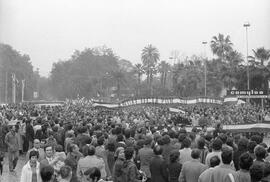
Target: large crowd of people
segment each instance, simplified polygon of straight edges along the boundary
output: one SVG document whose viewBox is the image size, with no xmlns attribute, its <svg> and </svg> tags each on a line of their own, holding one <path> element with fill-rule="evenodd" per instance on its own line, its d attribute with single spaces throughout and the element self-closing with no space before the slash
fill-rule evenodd
<svg viewBox="0 0 270 182">
<path fill-rule="evenodd" d="M 123 182 L 196 182 L 249 182 L 270 181 L 270 165 L 269 146 L 263 142 L 263 137 L 261 133 L 238 134 L 234 135 L 222 129 L 222 124 L 239 124 L 257 122 L 267 111 L 262 111 L 257 107 L 248 105 L 234 106 L 219 106 L 207 107 L 202 105 L 190 106 L 180 106 L 186 112 L 176 113 L 170 112 L 167 106 L 146 106 L 139 105 L 126 107 L 119 109 L 95 108 L 86 100 L 70 101 L 58 106 L 38 106 L 31 104 L 6 105 L 0 107 L 0 174 L 2 174 L 3 164 L 3 158 L 7 157 L 9 173 L 16 175 L 16 168 L 19 155 L 25 157 L 25 164 L 21 171 L 20 182 L 100 182 L 104 181 Z M 215 126 L 215 131 L 208 131 L 205 127 L 201 130 L 196 127 L 202 119 L 206 120 L 206 125 Z M 186 125 L 194 125 L 191 132 L 187 132 Z"/>
</svg>

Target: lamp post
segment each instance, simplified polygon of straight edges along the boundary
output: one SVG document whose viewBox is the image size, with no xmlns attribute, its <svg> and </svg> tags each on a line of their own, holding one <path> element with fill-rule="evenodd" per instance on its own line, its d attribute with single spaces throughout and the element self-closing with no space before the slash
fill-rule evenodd
<svg viewBox="0 0 270 182">
<path fill-rule="evenodd" d="M 246 54 L 247 68 L 247 90 L 251 89 L 250 88 L 250 78 L 249 69 L 248 54 L 248 27 L 250 27 L 250 25 L 247 21 L 247 23 L 244 23 L 243 27 L 244 26 L 246 30 Z"/>
<path fill-rule="evenodd" d="M 206 57 L 206 46 L 207 42 L 205 41 L 202 42 L 202 43 L 204 46 L 204 53 L 205 57 L 204 62 L 204 95 L 206 98 L 207 94 L 207 83 L 206 85 L 207 81 L 207 72 L 206 59 L 207 55 Z"/>
</svg>

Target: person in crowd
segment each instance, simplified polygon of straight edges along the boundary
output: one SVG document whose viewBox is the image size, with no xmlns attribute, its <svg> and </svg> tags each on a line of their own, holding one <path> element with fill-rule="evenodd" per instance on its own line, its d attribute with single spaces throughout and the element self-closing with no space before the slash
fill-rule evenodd
<svg viewBox="0 0 270 182">
<path fill-rule="evenodd" d="M 231 148 L 227 147 L 224 147 L 221 154 L 222 164 L 221 164 L 213 169 L 212 174 L 210 180 L 212 182 L 224 182 L 235 181 L 237 180 L 237 176 L 234 168 L 230 165 L 232 161 L 233 156 L 233 152 Z"/>
<path fill-rule="evenodd" d="M 210 182 L 212 174 L 214 168 L 219 165 L 221 161 L 220 160 L 218 156 L 216 155 L 210 158 L 210 168 L 206 169 L 199 177 L 198 182 Z"/>
<path fill-rule="evenodd" d="M 65 164 L 66 165 L 71 167 L 72 169 L 72 175 L 71 182 L 78 182 L 77 175 L 77 167 L 79 159 L 83 156 L 79 151 L 79 149 L 77 145 L 73 143 L 72 143 L 68 145 L 67 150 L 68 152 L 67 157 L 64 162 Z"/>
<path fill-rule="evenodd" d="M 168 166 L 168 170 L 169 182 L 178 182 L 179 176 L 182 168 L 182 164 L 180 164 L 180 152 L 177 150 L 173 150 L 172 152 L 171 150 L 170 157 L 170 162 Z"/>
<path fill-rule="evenodd" d="M 52 166 L 48 165 L 40 169 L 40 175 L 42 182 L 53 182 L 55 178 L 54 177 L 54 170 Z"/>
<path fill-rule="evenodd" d="M 72 171 L 71 167 L 67 166 L 63 166 L 61 167 L 59 172 L 60 176 L 59 182 L 70 182 L 72 177 Z"/>
<path fill-rule="evenodd" d="M 21 173 L 21 177 L 20 182 L 41 182 L 40 171 L 40 165 L 38 161 L 39 155 L 38 151 L 34 151 L 34 150 L 30 152 L 28 156 L 29 156 L 29 160 L 23 167 Z"/>
<path fill-rule="evenodd" d="M 121 177 L 123 180 L 123 182 L 140 182 L 143 181 L 139 179 L 140 177 L 139 171 L 138 171 L 137 167 L 134 162 L 135 152 L 133 148 L 131 147 L 127 147 L 124 152 L 125 158 L 125 162 L 124 160 L 123 167 Z M 150 165 L 150 169 L 151 171 L 151 167 Z"/>
<path fill-rule="evenodd" d="M 88 145 L 84 146 L 82 150 L 83 152 L 84 157 L 80 159 L 79 158 L 77 169 L 77 175 L 79 180 L 83 182 L 85 182 L 87 181 L 86 176 L 83 175 L 85 171 L 89 169 L 90 168 L 96 167 L 100 169 L 101 173 L 101 177 L 102 179 L 106 179 L 107 173 L 106 175 L 105 164 L 104 159 L 95 155 L 95 147 L 93 146 L 86 146 Z"/>
<path fill-rule="evenodd" d="M 248 146 L 248 152 L 252 158 L 254 161 L 255 159 L 255 157 L 254 150 L 257 145 L 258 144 L 254 141 L 249 141 Z"/>
<path fill-rule="evenodd" d="M 7 144 L 8 148 L 8 153 L 9 169 L 10 172 L 14 173 L 14 170 L 16 167 L 19 155 L 19 143 L 18 139 L 15 134 L 15 130 L 16 130 L 15 126 L 12 126 L 10 131 L 6 134 L 5 139 L 5 143 Z"/>
<path fill-rule="evenodd" d="M 241 138 L 238 143 L 238 149 L 234 152 L 233 159 L 236 171 L 240 170 L 239 169 L 239 162 L 240 156 L 244 153 L 246 153 L 248 149 L 248 145 L 249 141 L 245 138 Z"/>
<path fill-rule="evenodd" d="M 163 143 L 162 148 L 163 148 L 163 152 L 162 155 L 165 160 L 168 165 L 169 163 L 170 152 L 175 149 L 173 145 L 171 143 L 171 139 L 169 135 L 164 135 L 162 138 Z"/>
<path fill-rule="evenodd" d="M 200 162 L 204 164 L 205 164 L 205 160 L 208 153 L 208 150 L 206 146 L 205 145 L 205 139 L 203 137 L 199 137 L 197 141 L 197 146 L 201 153 L 200 160 L 201 160 Z"/>
<path fill-rule="evenodd" d="M 188 161 L 183 164 L 181 172 L 179 177 L 179 181 L 182 182 L 187 182 L 185 181 L 193 182 L 197 182 L 199 178 L 200 174 L 208 168 L 206 165 L 201 163 L 200 161 L 201 151 L 198 149 L 193 149 L 191 153 L 192 160 Z"/>
<path fill-rule="evenodd" d="M 122 134 L 118 134 L 120 135 L 117 135 L 116 144 L 116 148 L 121 147 L 126 148 L 126 145 L 124 141 L 124 136 Z"/>
<path fill-rule="evenodd" d="M 59 159 L 56 163 L 55 162 L 54 169 L 57 171 L 55 172 L 59 172 L 61 168 L 62 167 L 66 164 L 64 162 L 66 158 L 66 155 L 64 151 L 63 152 L 63 147 L 61 145 L 57 145 L 55 148 L 55 151 L 54 156 Z"/>
<path fill-rule="evenodd" d="M 23 137 L 22 136 L 23 134 L 20 122 L 17 122 L 15 126 L 15 134 L 17 138 L 19 146 L 19 154 L 22 154 L 23 152 Z"/>
<path fill-rule="evenodd" d="M 221 161 L 221 156 L 222 142 L 221 140 L 217 138 L 217 139 L 214 140 L 212 144 L 212 152 L 208 153 L 205 160 L 205 164 L 209 167 L 210 167 L 210 159 L 214 156 L 218 156 L 220 159 Z"/>
<path fill-rule="evenodd" d="M 34 143 L 33 141 L 34 147 L 29 150 L 28 151 L 26 155 L 26 158 L 29 158 L 29 155 L 31 151 L 37 151 L 39 154 L 38 162 L 39 160 L 39 162 L 45 158 L 45 154 L 44 149 L 40 147 L 40 143 L 39 139 L 34 139 Z"/>
<path fill-rule="evenodd" d="M 144 147 L 140 149 L 139 148 L 138 154 L 138 158 L 140 162 L 140 170 L 144 172 L 146 174 L 147 180 L 148 181 L 152 180 L 151 179 L 150 164 L 151 160 L 154 156 L 153 149 L 151 147 L 152 142 L 152 138 L 150 136 L 146 136 L 146 138 L 144 140 Z"/>
<path fill-rule="evenodd" d="M 110 170 L 110 174 L 114 173 L 113 172 L 113 167 L 115 163 L 115 144 L 113 142 L 109 142 L 107 145 L 107 148 L 105 152 L 106 153 L 106 157 L 109 170 Z"/>
<path fill-rule="evenodd" d="M 105 182 L 101 177 L 101 173 L 99 169 L 96 167 L 94 167 L 89 169 L 83 174 L 87 176 L 87 181 L 90 182 Z"/>
<path fill-rule="evenodd" d="M 40 130 L 39 128 L 36 132 L 35 138 L 39 139 L 40 141 L 45 140 L 47 140 L 48 136 L 48 125 L 47 127 L 48 123 L 46 123 L 42 125 Z"/>
<path fill-rule="evenodd" d="M 70 131 L 66 133 L 66 137 L 64 141 L 64 144 L 65 152 L 68 153 L 68 147 L 69 145 L 74 143 L 74 140 L 75 136 L 73 132 L 73 130 Z"/>
<path fill-rule="evenodd" d="M 54 153 L 54 148 L 52 146 L 48 145 L 46 145 L 44 149 L 45 151 L 45 155 L 46 155 L 44 159 L 40 161 L 40 168 L 42 168 L 48 165 L 52 166 L 53 168 L 54 166 L 57 162 L 59 159 L 60 158 L 55 158 Z"/>
<path fill-rule="evenodd" d="M 127 147 L 131 147 L 135 145 L 135 140 L 131 135 L 131 130 L 129 129 L 125 129 L 124 136 L 125 134 L 125 143 Z"/>
<path fill-rule="evenodd" d="M 262 145 L 257 145 L 254 150 L 255 156 L 254 164 L 258 164 L 257 163 L 264 166 L 265 162 L 265 160 L 264 162 L 267 152 L 264 147 L 260 146 Z"/>
<path fill-rule="evenodd" d="M 31 120 L 26 120 L 26 126 L 25 131 L 26 129 L 25 134 L 26 132 L 25 137 L 25 141 L 28 145 L 26 146 L 28 146 L 28 150 L 32 148 L 33 147 L 33 143 L 35 134 L 33 127 L 31 123 Z"/>
<path fill-rule="evenodd" d="M 125 159 L 125 156 L 124 151 L 125 151 L 123 147 L 119 147 L 119 149 L 118 147 L 115 153 L 116 157 L 116 160 L 113 167 L 112 178 L 114 182 L 122 182 L 123 180 L 122 170 Z"/>
<path fill-rule="evenodd" d="M 270 180 L 270 163 L 268 162 L 266 162 L 264 166 L 264 175 L 262 179 L 262 182 L 269 182 Z"/>
<path fill-rule="evenodd" d="M 261 182 L 262 179 L 264 174 L 264 169 L 263 165 L 262 165 L 258 163 L 254 163 L 250 168 L 250 172 L 251 182 Z"/>
<path fill-rule="evenodd" d="M 152 159 L 150 163 L 151 181 L 164 182 L 168 182 L 168 173 L 166 161 L 164 160 L 162 156 L 163 148 L 160 146 L 158 145 L 154 147 L 153 151 L 155 155 Z"/>
<path fill-rule="evenodd" d="M 185 138 L 182 143 L 182 147 L 184 148 L 179 151 L 180 153 L 180 163 L 183 165 L 185 162 L 190 161 L 192 160 L 191 153 L 192 151 L 190 147 L 191 146 L 191 142 L 189 138 Z"/>
<path fill-rule="evenodd" d="M 251 182 L 251 179 L 249 171 L 250 168 L 253 163 L 253 160 L 251 156 L 246 152 L 244 153 L 242 153 L 239 158 L 239 165 L 240 169 L 241 170 L 237 171 L 237 176 L 238 182 Z"/>
<path fill-rule="evenodd" d="M 77 136 L 75 140 L 79 148 L 82 149 L 82 147 L 89 143 L 91 143 L 91 138 L 88 132 L 88 130 L 87 126 L 84 126 L 80 127 L 78 132 L 80 133 Z"/>
</svg>

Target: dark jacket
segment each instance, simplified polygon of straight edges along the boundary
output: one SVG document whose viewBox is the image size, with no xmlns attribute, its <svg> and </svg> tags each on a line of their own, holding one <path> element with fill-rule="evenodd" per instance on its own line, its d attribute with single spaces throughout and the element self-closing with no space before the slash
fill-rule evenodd
<svg viewBox="0 0 270 182">
<path fill-rule="evenodd" d="M 31 124 L 27 124 L 26 127 L 26 136 L 25 134 L 26 138 L 26 141 L 32 141 L 33 143 L 35 133 L 34 132 L 33 126 Z"/>
<path fill-rule="evenodd" d="M 135 163 L 129 160 L 123 163 L 122 176 L 123 182 L 141 182 L 141 180 L 139 180 L 139 177 L 140 175 L 136 166 Z"/>
<path fill-rule="evenodd" d="M 236 150 L 238 151 L 234 152 L 233 156 L 233 160 L 236 171 L 238 171 L 240 169 L 239 166 L 239 159 L 242 154 L 248 151 L 242 151 Z"/>
<path fill-rule="evenodd" d="M 123 170 L 124 159 L 117 159 L 114 164 L 112 175 L 113 178 L 113 182 L 122 182 L 124 181 L 122 173 L 123 173 L 122 168 Z"/>
<path fill-rule="evenodd" d="M 150 163 L 151 180 L 151 181 L 156 182 L 168 182 L 168 175 L 167 166 L 165 160 L 161 157 L 163 156 L 157 156 L 153 157 Z"/>
<path fill-rule="evenodd" d="M 183 165 L 178 162 L 173 162 L 175 163 L 170 163 L 168 166 L 169 178 L 169 182 L 178 182 L 178 181 L 182 167 L 182 166 Z"/>
</svg>

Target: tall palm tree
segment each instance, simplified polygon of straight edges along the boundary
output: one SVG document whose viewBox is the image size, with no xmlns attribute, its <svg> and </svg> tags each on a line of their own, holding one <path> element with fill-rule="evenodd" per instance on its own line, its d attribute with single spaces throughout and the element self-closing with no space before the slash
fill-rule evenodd
<svg viewBox="0 0 270 182">
<path fill-rule="evenodd" d="M 144 47 L 141 54 L 141 58 L 146 71 L 147 79 L 147 83 L 150 87 L 151 91 L 150 93 L 152 96 L 152 84 L 153 76 L 155 68 L 160 56 L 158 49 L 150 44 L 148 46 Z"/>
<path fill-rule="evenodd" d="M 158 71 L 161 75 L 160 74 L 161 79 L 160 77 L 162 87 L 165 88 L 166 86 L 166 82 L 168 73 L 170 69 L 170 65 L 166 62 L 165 61 L 161 61 L 158 66 Z"/>
<path fill-rule="evenodd" d="M 270 57 L 270 50 L 265 49 L 264 47 L 260 47 L 260 48 L 255 49 L 257 50 L 253 50 L 254 55 L 256 59 L 260 60 L 261 64 L 261 66 L 264 66 L 264 62 L 268 60 Z"/>
<path fill-rule="evenodd" d="M 225 59 L 227 54 L 232 50 L 232 45 L 233 45 L 230 39 L 230 37 L 229 35 L 225 37 L 224 36 L 224 35 L 219 33 L 218 36 L 214 36 L 212 39 L 210 46 L 212 50 L 213 54 L 217 55 L 218 57 L 222 59 L 222 61 L 226 61 Z"/>
</svg>

